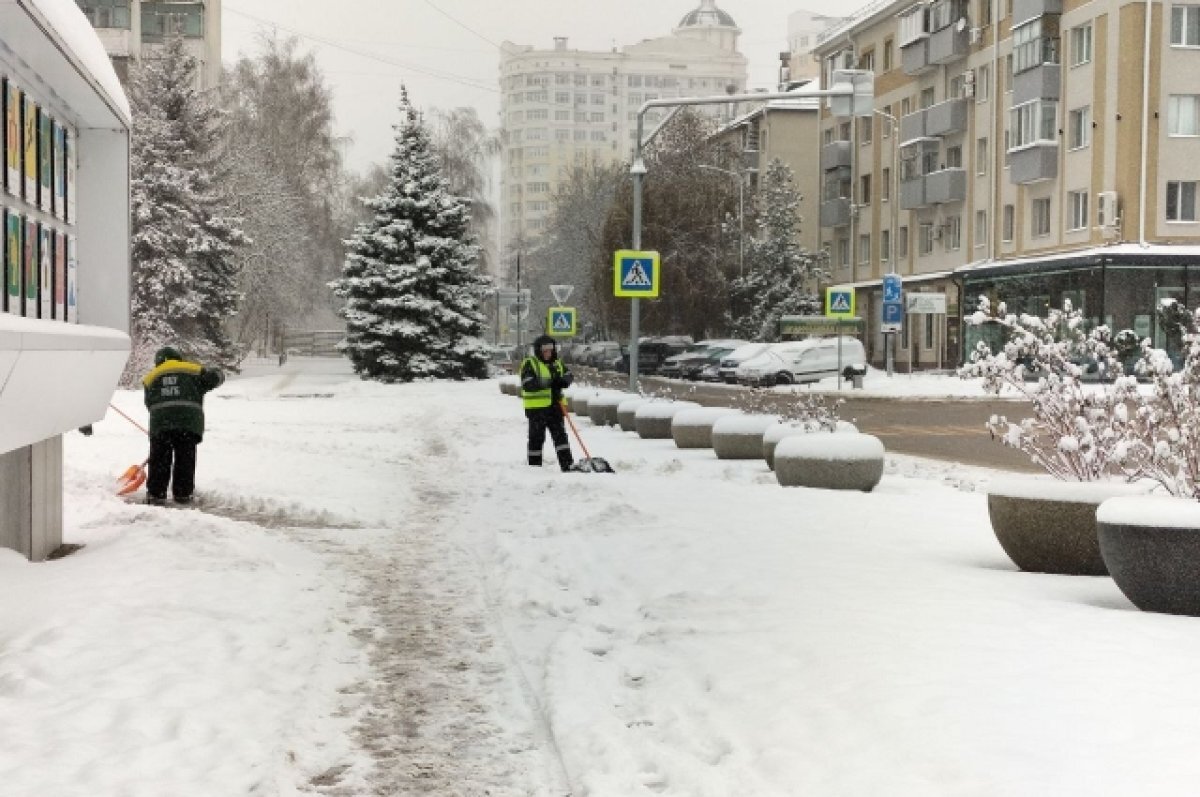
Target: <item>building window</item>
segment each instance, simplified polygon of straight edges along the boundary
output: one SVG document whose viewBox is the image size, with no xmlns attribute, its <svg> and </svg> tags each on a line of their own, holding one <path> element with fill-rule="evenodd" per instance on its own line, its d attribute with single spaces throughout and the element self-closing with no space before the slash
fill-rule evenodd
<svg viewBox="0 0 1200 797">
<path fill-rule="evenodd" d="M 1168 221 L 1196 221 L 1196 195 L 1197 181 L 1168 181 L 1167 186 L 1167 208 L 1166 213 Z"/>
<path fill-rule="evenodd" d="M 1010 94 L 1013 90 L 1014 77 L 1013 64 L 1013 57 L 1011 53 L 1005 56 L 1006 73 L 1005 74 L 1005 92 Z"/>
<path fill-rule="evenodd" d="M 846 238 L 838 238 L 838 262 L 839 266 L 844 268 L 849 266 L 849 240 Z"/>
<path fill-rule="evenodd" d="M 131 27 L 130 0 L 79 0 L 79 5 L 81 9 L 95 28 L 120 29 L 129 30 Z"/>
<path fill-rule="evenodd" d="M 929 10 L 925 4 L 919 4 L 900 16 L 898 30 L 899 46 L 903 47 L 928 36 L 929 30 Z"/>
<path fill-rule="evenodd" d="M 1014 205 L 1008 204 L 1003 206 L 1002 225 L 1001 239 L 1003 242 L 1010 243 L 1014 240 L 1015 226 L 1015 212 Z"/>
<path fill-rule="evenodd" d="M 1089 195 L 1087 190 L 1068 192 L 1068 198 L 1070 210 L 1069 230 L 1083 230 L 1089 226 Z"/>
<path fill-rule="evenodd" d="M 1010 120 L 1011 134 L 1008 149 L 1018 149 L 1039 142 L 1055 143 L 1056 139 L 1057 102 L 1049 100 L 1036 100 L 1012 108 L 1010 112 Z"/>
<path fill-rule="evenodd" d="M 961 217 L 957 215 L 948 217 L 945 223 L 945 232 L 946 238 L 945 247 L 947 251 L 957 250 L 961 248 Z"/>
<path fill-rule="evenodd" d="M 1059 64 L 1059 39 L 1054 36 L 1043 36 L 1043 25 L 1044 17 L 1040 17 L 1013 29 L 1013 63 L 1014 73 L 1019 73 L 1046 64 Z"/>
<path fill-rule="evenodd" d="M 979 6 L 978 17 L 980 26 L 986 26 L 990 24 L 992 20 L 992 0 L 979 0 Z"/>
<path fill-rule="evenodd" d="M 975 98 L 977 103 L 986 102 L 990 97 L 990 89 L 991 79 L 990 66 L 986 65 L 982 65 L 976 69 L 975 92 Z"/>
<path fill-rule="evenodd" d="M 988 161 L 988 139 L 985 137 L 977 139 L 976 145 L 975 162 L 977 175 L 987 175 L 989 166 Z"/>
<path fill-rule="evenodd" d="M 834 140 L 834 132 L 833 128 L 826 128 L 823 132 L 823 144 L 828 145 L 832 144 Z"/>
<path fill-rule="evenodd" d="M 989 234 L 987 212 L 986 210 L 977 210 L 975 214 L 975 219 L 974 242 L 975 247 L 982 247 L 987 245 Z"/>
<path fill-rule="evenodd" d="M 859 125 L 859 131 L 860 145 L 867 145 L 872 143 L 874 121 L 873 117 L 869 117 L 862 120 Z"/>
<path fill-rule="evenodd" d="M 962 168 L 962 148 L 958 145 L 947 147 L 946 152 L 945 168 Z"/>
<path fill-rule="evenodd" d="M 859 243 L 858 262 L 863 265 L 870 264 L 870 247 L 870 233 L 859 234 Z"/>
<path fill-rule="evenodd" d="M 906 258 L 908 255 L 908 226 L 901 226 L 898 230 L 896 245 L 897 255 L 898 258 Z"/>
<path fill-rule="evenodd" d="M 1177 5 L 1172 8 L 1171 27 L 1171 44 L 1177 46 L 1200 46 L 1200 6 L 1192 5 Z"/>
<path fill-rule="evenodd" d="M 925 349 L 934 349 L 934 340 L 935 316 L 931 314 L 924 315 Z"/>
<path fill-rule="evenodd" d="M 1033 237 L 1045 236 L 1050 234 L 1051 227 L 1050 222 L 1051 201 L 1050 198 L 1034 199 L 1031 204 L 1031 233 Z"/>
<path fill-rule="evenodd" d="M 1090 142 L 1091 119 L 1090 106 L 1069 111 L 1068 130 L 1068 141 L 1070 149 L 1077 149 L 1087 147 Z"/>
<path fill-rule="evenodd" d="M 555 132 L 555 137 L 557 141 L 564 142 L 569 140 L 570 138 L 571 131 L 567 129 L 557 129 Z"/>
<path fill-rule="evenodd" d="M 859 199 L 861 205 L 869 205 L 871 202 L 871 175 L 862 175 L 860 178 L 860 186 Z"/>
<path fill-rule="evenodd" d="M 874 71 L 875 67 L 875 55 L 873 49 L 864 53 L 860 57 L 858 67 L 860 70 Z"/>
<path fill-rule="evenodd" d="M 1092 58 L 1092 24 L 1088 24 L 1076 27 L 1071 30 L 1071 66 L 1078 66 L 1090 62 Z"/>
<path fill-rule="evenodd" d="M 885 202 L 890 200 L 891 188 L 892 178 L 891 180 L 892 171 L 890 167 L 886 167 L 881 170 L 880 199 Z"/>
<path fill-rule="evenodd" d="M 1168 102 L 1168 136 L 1193 136 L 1200 135 L 1200 95 L 1170 95 Z"/>
<path fill-rule="evenodd" d="M 881 262 L 890 262 L 891 254 L 891 235 L 890 230 L 882 230 L 880 236 L 880 258 Z"/>
<path fill-rule="evenodd" d="M 141 6 L 141 32 L 142 40 L 152 42 L 161 41 L 167 37 L 178 34 L 186 38 L 202 38 L 204 34 L 204 5 L 200 3 L 146 3 Z"/>
<path fill-rule="evenodd" d="M 883 64 L 883 71 L 888 71 L 892 70 L 894 57 L 893 52 L 894 43 L 893 39 L 889 38 L 884 40 L 882 60 Z"/>
<path fill-rule="evenodd" d="M 935 90 L 932 86 L 921 90 L 919 97 L 919 108 L 924 109 L 928 108 L 935 104 Z"/>
<path fill-rule="evenodd" d="M 932 253 L 934 241 L 934 228 L 932 222 L 922 222 L 919 226 L 919 255 L 927 255 Z"/>
</svg>

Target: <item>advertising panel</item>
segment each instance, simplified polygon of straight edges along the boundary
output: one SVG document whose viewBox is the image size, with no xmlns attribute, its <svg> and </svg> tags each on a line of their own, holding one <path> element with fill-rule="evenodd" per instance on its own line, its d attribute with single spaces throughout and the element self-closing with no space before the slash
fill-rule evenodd
<svg viewBox="0 0 1200 797">
<path fill-rule="evenodd" d="M 6 98 L 5 107 L 5 168 L 8 193 L 19 197 L 21 193 L 21 131 L 20 114 L 22 102 L 21 92 L 11 81 L 7 81 L 5 89 Z"/>
<path fill-rule="evenodd" d="M 77 240 L 75 236 L 67 236 L 67 274 L 66 283 L 67 322 L 76 324 L 78 320 L 77 295 L 76 291 L 77 281 Z"/>
<path fill-rule="evenodd" d="M 76 159 L 77 139 L 75 133 L 68 128 L 64 130 L 65 146 L 66 180 L 67 210 L 65 220 L 72 224 L 76 222 Z"/>
<path fill-rule="evenodd" d="M 53 125 L 53 149 L 54 213 L 57 218 L 65 221 L 66 215 L 66 157 L 65 128 L 56 121 Z"/>
<path fill-rule="evenodd" d="M 36 222 L 26 219 L 24 227 L 23 250 L 23 277 L 24 317 L 36 318 L 38 313 L 38 260 L 37 256 L 38 232 L 38 226 Z"/>
<path fill-rule="evenodd" d="M 38 169 L 37 156 L 37 128 L 38 110 L 36 105 L 30 97 L 24 96 L 23 104 L 24 199 L 31 204 L 37 204 Z"/>
<path fill-rule="evenodd" d="M 54 312 L 53 317 L 58 320 L 64 320 L 66 307 L 65 299 L 66 295 L 66 242 L 64 233 L 56 232 L 54 238 Z"/>
<path fill-rule="evenodd" d="M 4 304 L 7 311 L 12 314 L 20 315 L 22 311 L 21 291 L 22 255 L 22 220 L 19 214 L 10 209 L 5 212 L 5 285 Z"/>
<path fill-rule="evenodd" d="M 50 213 L 53 207 L 53 170 L 52 147 L 52 119 L 45 110 L 39 110 L 38 123 L 39 136 L 38 155 L 40 208 L 45 212 Z"/>
<path fill-rule="evenodd" d="M 44 319 L 51 319 L 53 310 L 53 252 L 52 247 L 53 231 L 45 225 L 39 225 L 39 318 Z"/>
</svg>

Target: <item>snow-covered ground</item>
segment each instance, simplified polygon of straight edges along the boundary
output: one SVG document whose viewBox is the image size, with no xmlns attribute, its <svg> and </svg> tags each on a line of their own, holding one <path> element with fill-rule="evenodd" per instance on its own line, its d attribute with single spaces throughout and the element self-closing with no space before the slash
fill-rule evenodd
<svg viewBox="0 0 1200 797">
<path fill-rule="evenodd" d="M 993 473 L 895 456 L 875 493 L 854 495 L 779 487 L 763 462 L 722 462 L 705 452 L 580 423 L 590 449 L 614 463 L 618 476 L 573 474 L 523 466 L 525 427 L 518 400 L 501 394 L 495 383 L 379 385 L 355 381 L 342 363 L 291 361 L 286 367 L 260 366 L 209 396 L 209 433 L 199 453 L 200 510 L 126 504 L 110 494 L 115 474 L 146 456 L 141 433 L 112 413 L 89 439 L 73 433 L 67 439 L 67 538 L 84 548 L 61 561 L 33 565 L 0 551 L 0 795 L 475 795 L 728 797 L 732 795 L 1171 795 L 1192 793 L 1199 778 L 1200 620 L 1137 612 L 1109 579 L 1060 577 L 1016 572 L 990 533 L 982 487 Z M 140 395 L 120 392 L 116 404 L 140 419 Z"/>
</svg>

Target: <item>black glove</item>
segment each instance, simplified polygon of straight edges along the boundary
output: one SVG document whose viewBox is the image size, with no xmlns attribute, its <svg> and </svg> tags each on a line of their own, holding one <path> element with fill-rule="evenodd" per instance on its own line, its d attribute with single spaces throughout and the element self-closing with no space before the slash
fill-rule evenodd
<svg viewBox="0 0 1200 797">
<path fill-rule="evenodd" d="M 561 388 L 565 388 L 570 387 L 573 382 L 573 375 L 569 372 L 565 372 L 560 378 L 560 384 Z"/>
</svg>

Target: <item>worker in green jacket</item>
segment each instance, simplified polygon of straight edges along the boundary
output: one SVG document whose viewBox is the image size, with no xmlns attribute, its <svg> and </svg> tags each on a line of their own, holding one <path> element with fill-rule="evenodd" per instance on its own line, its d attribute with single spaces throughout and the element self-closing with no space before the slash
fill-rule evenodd
<svg viewBox="0 0 1200 797">
<path fill-rule="evenodd" d="M 558 358 L 556 343 L 550 336 L 542 335 L 533 341 L 533 354 L 522 362 L 519 373 L 525 414 L 528 420 L 528 465 L 541 467 L 545 437 L 548 430 L 554 445 L 558 461 L 563 472 L 570 469 L 573 459 L 564 424 L 564 407 L 562 391 L 572 383 L 573 377 Z"/>
<path fill-rule="evenodd" d="M 176 503 L 189 503 L 193 497 L 197 446 L 203 439 L 204 427 L 203 396 L 224 382 L 224 374 L 219 370 L 205 367 L 197 363 L 184 360 L 177 349 L 168 346 L 159 349 L 155 356 L 155 368 L 143 378 L 145 404 L 149 411 L 150 452 L 148 465 L 147 490 L 150 503 L 164 503 L 169 485 Z"/>
</svg>

